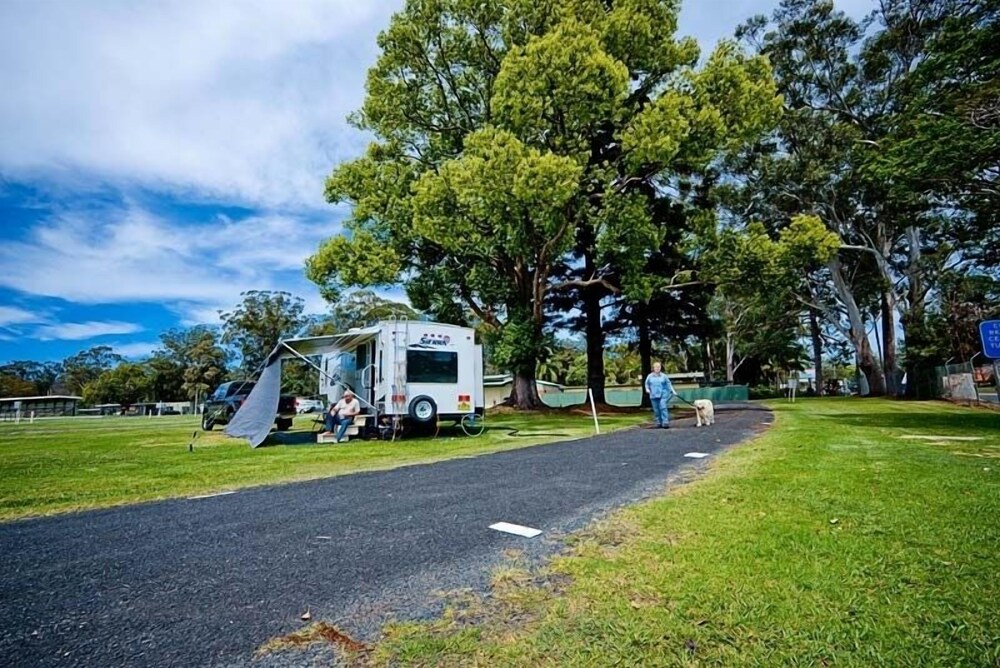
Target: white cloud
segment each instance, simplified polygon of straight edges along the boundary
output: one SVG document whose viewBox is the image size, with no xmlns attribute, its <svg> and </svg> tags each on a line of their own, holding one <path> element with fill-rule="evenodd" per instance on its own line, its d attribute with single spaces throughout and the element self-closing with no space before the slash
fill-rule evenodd
<svg viewBox="0 0 1000 668">
<path fill-rule="evenodd" d="M 136 184 L 194 199 L 260 204 L 322 207 L 322 181 L 334 164 L 360 153 L 367 138 L 346 124 L 347 114 L 361 107 L 365 73 L 378 54 L 376 36 L 404 1 L 310 0 L 252 0 L 204 2 L 196 0 L 0 2 L 0 173 L 15 179 L 54 182 Z M 778 0 L 726 0 L 715 2 L 682 2 L 680 33 L 696 36 L 706 52 L 751 14 L 772 11 Z M 874 0 L 838 0 L 837 5 L 854 16 L 872 9 Z"/>
<path fill-rule="evenodd" d="M 128 359 L 138 359 L 150 357 L 154 350 L 163 347 L 160 341 L 152 342 L 118 343 L 107 344 L 112 348 L 114 352 Z"/>
<path fill-rule="evenodd" d="M 230 303 L 215 305 L 205 305 L 187 302 L 181 302 L 171 306 L 171 309 L 181 317 L 179 325 L 183 327 L 192 327 L 198 325 L 221 325 L 220 310 L 224 311 L 230 308 L 234 304 Z"/>
<path fill-rule="evenodd" d="M 45 317 L 18 307 L 4 306 L 0 305 L 0 327 L 8 327 L 12 325 L 16 325 L 43 322 Z"/>
<path fill-rule="evenodd" d="M 100 336 L 119 334 L 129 334 L 143 331 L 139 324 L 116 321 L 89 321 L 78 323 L 71 322 L 46 325 L 37 328 L 32 337 L 43 341 L 60 340 L 85 340 Z"/>
<path fill-rule="evenodd" d="M 133 183 L 197 198 L 265 205 L 322 206 L 322 179 L 336 162 L 359 153 L 366 139 L 346 124 L 345 116 L 362 104 L 364 73 L 377 54 L 375 37 L 402 2 L 358 2 L 354 0 L 242 0 L 238 2 L 159 1 L 151 2 L 52 0 L 0 3 L 0 152 L 0 172 L 21 179 L 64 180 L 93 179 L 118 186 Z"/>
<path fill-rule="evenodd" d="M 0 245 L 0 285 L 34 295 L 54 297 L 85 304 L 154 302 L 186 312 L 212 317 L 199 322 L 217 321 L 216 308 L 229 309 L 238 302 L 240 292 L 252 289 L 282 289 L 290 271 L 300 280 L 304 259 L 314 251 L 320 241 L 341 229 L 337 220 L 270 215 L 254 216 L 236 221 L 223 218 L 198 225 L 174 223 L 134 206 L 95 215 L 69 214 L 56 216 L 37 225 L 25 240 Z"/>
</svg>

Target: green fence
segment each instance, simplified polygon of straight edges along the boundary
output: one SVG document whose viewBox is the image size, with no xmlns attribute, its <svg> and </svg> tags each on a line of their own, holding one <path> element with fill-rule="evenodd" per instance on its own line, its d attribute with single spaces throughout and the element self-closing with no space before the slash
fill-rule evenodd
<svg viewBox="0 0 1000 668">
<path fill-rule="evenodd" d="M 696 399 L 710 399 L 715 403 L 738 402 L 747 401 L 749 397 L 748 387 L 743 385 L 731 385 L 733 386 L 692 388 L 679 389 L 678 393 L 683 400 L 692 401 Z M 569 388 L 561 392 L 555 392 L 541 395 L 543 402 L 550 407 L 559 408 L 583 404 L 587 402 L 587 388 Z M 642 389 L 637 387 L 629 388 L 607 388 L 605 392 L 608 403 L 619 406 L 639 406 L 642 398 Z M 675 398 L 670 404 L 675 405 L 683 402 Z"/>
</svg>

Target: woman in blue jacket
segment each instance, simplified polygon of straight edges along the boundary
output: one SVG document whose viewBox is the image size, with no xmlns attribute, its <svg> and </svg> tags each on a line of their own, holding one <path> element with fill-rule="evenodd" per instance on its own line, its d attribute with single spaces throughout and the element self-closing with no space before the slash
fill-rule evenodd
<svg viewBox="0 0 1000 668">
<path fill-rule="evenodd" d="M 675 393 L 674 389 L 668 376 L 661 372 L 661 364 L 657 362 L 653 366 L 653 370 L 645 380 L 645 388 L 651 399 L 654 420 L 658 428 L 669 428 L 669 422 L 668 401 Z"/>
</svg>

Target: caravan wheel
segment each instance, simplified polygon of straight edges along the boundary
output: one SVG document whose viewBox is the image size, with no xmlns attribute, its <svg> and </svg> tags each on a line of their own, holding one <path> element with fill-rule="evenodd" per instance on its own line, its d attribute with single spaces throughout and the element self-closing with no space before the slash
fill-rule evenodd
<svg viewBox="0 0 1000 668">
<path fill-rule="evenodd" d="M 429 396 L 423 395 L 415 398 L 410 402 L 409 409 L 409 416 L 412 421 L 419 424 L 428 424 L 435 421 L 437 413 L 437 406 L 433 399 Z"/>
</svg>

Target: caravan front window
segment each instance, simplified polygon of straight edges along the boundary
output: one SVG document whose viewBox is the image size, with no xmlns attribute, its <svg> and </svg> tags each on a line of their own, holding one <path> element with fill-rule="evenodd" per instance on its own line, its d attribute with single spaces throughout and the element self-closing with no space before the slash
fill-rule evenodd
<svg viewBox="0 0 1000 668">
<path fill-rule="evenodd" d="M 458 354 L 453 352 L 414 350 L 407 350 L 407 381 L 414 383 L 458 383 Z"/>
</svg>

